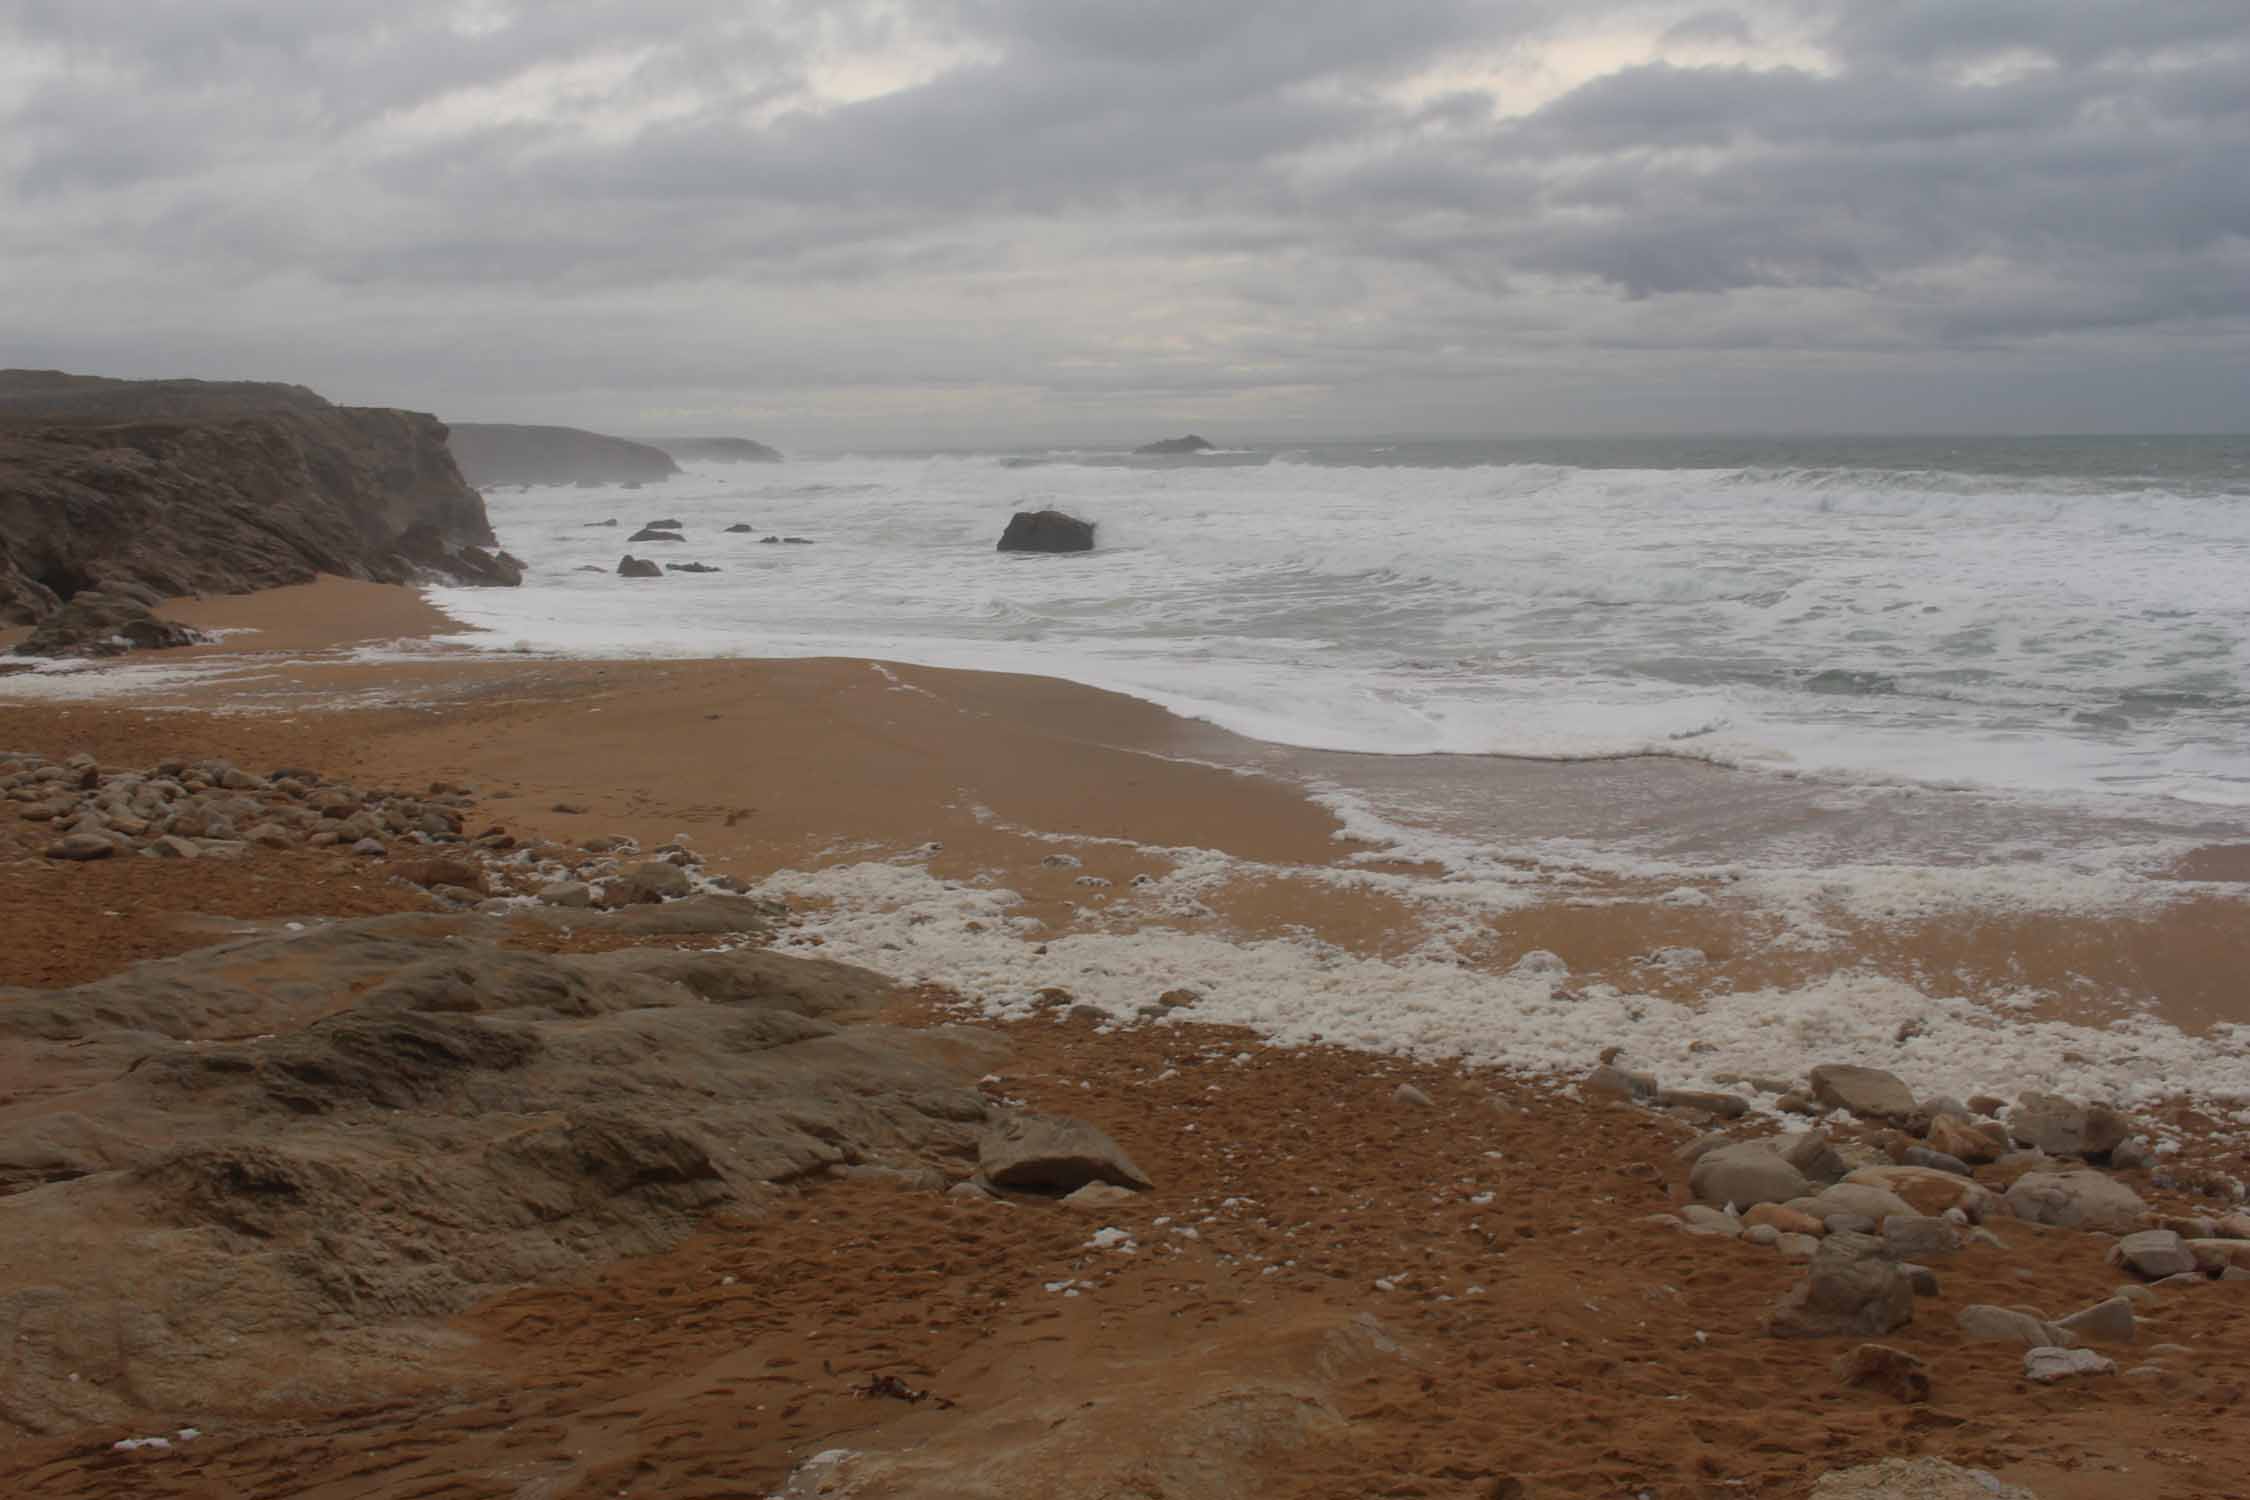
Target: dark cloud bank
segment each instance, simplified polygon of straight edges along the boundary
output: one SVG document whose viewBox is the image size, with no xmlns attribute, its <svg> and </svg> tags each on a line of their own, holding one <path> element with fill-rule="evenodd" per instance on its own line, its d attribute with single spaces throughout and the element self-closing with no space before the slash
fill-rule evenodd
<svg viewBox="0 0 2250 1500">
<path fill-rule="evenodd" d="M 11 0 L 0 12 L 0 364 L 301 379 L 343 399 L 430 406 L 460 418 L 572 420 L 641 430 L 744 429 L 807 446 L 1129 436 L 1187 421 L 1252 434 L 1724 429 L 2240 430 L 2250 367 L 2250 13 L 2236 0 L 1778 0 L 1733 7 L 1406 0 L 985 0 L 560 3 L 394 0 Z"/>
</svg>

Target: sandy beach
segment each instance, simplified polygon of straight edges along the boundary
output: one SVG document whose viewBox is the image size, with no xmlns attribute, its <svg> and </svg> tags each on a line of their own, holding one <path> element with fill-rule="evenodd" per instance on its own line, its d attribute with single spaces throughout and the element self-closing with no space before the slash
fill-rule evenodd
<svg viewBox="0 0 2250 1500">
<path fill-rule="evenodd" d="M 1963 998 L 2040 992 L 2009 1018 L 2089 1026 L 2145 1015 L 2193 1040 L 2243 1023 L 2250 920 L 2222 883 L 2132 913 L 1921 910 L 1889 923 L 1835 912 L 1828 942 L 1782 943 L 1771 912 L 1717 884 L 1690 901 L 1673 881 L 1527 879 L 1519 898 L 1463 906 L 1435 868 L 1360 841 L 1270 751 L 1141 703 L 1056 681 L 851 661 L 588 662 L 413 645 L 452 625 L 408 589 L 334 581 L 166 607 L 220 643 L 122 662 L 119 694 L 0 687 L 0 749 L 128 767 L 217 757 L 259 772 L 301 765 L 364 787 L 468 787 L 465 832 L 565 853 L 611 839 L 692 849 L 702 871 L 790 901 L 774 952 L 845 957 L 899 982 L 879 1021 L 902 1029 L 970 1022 L 1005 1042 L 986 1095 L 1095 1122 L 1133 1153 L 1156 1189 L 1104 1207 L 935 1194 L 842 1173 L 800 1177 L 708 1219 L 669 1247 L 525 1282 L 420 1326 L 412 1356 L 358 1354 L 341 1324 L 311 1340 L 306 1377 L 280 1396 L 218 1379 L 201 1405 L 143 1401 L 147 1431 L 196 1430 L 161 1449 L 112 1450 L 113 1426 L 66 1429 L 0 1401 L 0 1460 L 23 1495 L 493 1496 L 1005 1493 L 1347 1495 L 1803 1495 L 1823 1470 L 1919 1452 L 1989 1469 L 2046 1497 L 2235 1495 L 2250 1300 L 2237 1282 L 2160 1289 L 2120 1362 L 2156 1364 L 2149 1378 L 2027 1384 L 2015 1351 L 1965 1337 L 1953 1311 L 2034 1303 L 2048 1316 L 2102 1301 L 2120 1281 L 2103 1236 L 2007 1218 L 1939 1265 L 1942 1293 L 1884 1341 L 1923 1362 L 1930 1394 L 1909 1403 L 1839 1384 L 1830 1362 L 1858 1341 L 1777 1342 L 1760 1323 L 1797 1275 L 1770 1247 L 1680 1232 L 1685 1146 L 1715 1121 L 1579 1090 L 1612 990 L 1754 1030 L 1722 997 L 1840 983 L 1941 982 Z M 56 862 L 9 803 L 0 985 L 51 991 L 288 923 L 439 910 L 432 893 L 340 848 L 270 849 L 245 860 Z M 1463 980 L 1504 981 L 1531 951 L 1559 955 L 1570 1066 L 1542 1070 L 1226 1022 L 1233 995 L 1420 959 L 1442 932 Z M 2249 1173 L 2232 1107 L 2178 1096 L 2138 1120 L 2173 1143 L 2164 1172 L 2122 1172 L 2167 1222 L 2236 1212 L 2222 1184 Z M 551 956 L 735 940 L 646 938 L 495 913 L 503 949 Z M 1625 1061 L 1690 1078 L 1699 1039 L 1679 1032 L 1657 1056 L 1633 1032 Z M 1898 1140 L 1883 1122 L 1829 1115 L 1833 1137 L 1875 1161 Z M 16 1073 L 9 1105 L 62 1110 L 78 1085 Z M 1727 795 L 1716 771 L 1678 790 L 1683 810 Z M 1937 1073 L 1901 1027 L 1896 1071 Z M 2233 875 L 2218 851 L 2182 874 L 2206 883 Z M 853 1394 L 885 1376 L 932 1400 Z M 1118 1010 L 1197 990 L 1154 1020 Z M 1269 969 L 1219 969 L 1220 953 L 1256 953 Z M 1995 1193 L 2032 1167 L 1977 1170 Z M 1650 955 L 1693 948 L 1692 970 Z"/>
</svg>

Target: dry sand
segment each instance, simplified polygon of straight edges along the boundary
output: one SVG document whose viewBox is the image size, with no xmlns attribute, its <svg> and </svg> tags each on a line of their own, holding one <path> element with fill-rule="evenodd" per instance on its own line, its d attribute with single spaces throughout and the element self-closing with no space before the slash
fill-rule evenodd
<svg viewBox="0 0 2250 1500">
<path fill-rule="evenodd" d="M 1642 1222 L 1678 1197 L 1681 1120 L 1561 1097 L 1523 1081 L 1318 1048 L 1286 1052 L 1210 1027 L 1106 1031 L 1044 1018 L 1002 1027 L 1016 1050 L 1002 1092 L 1107 1126 L 1158 1180 L 1157 1192 L 1106 1215 L 918 1195 L 847 1181 L 777 1190 L 769 1210 L 582 1282 L 522 1288 L 454 1320 L 466 1350 L 363 1405 L 225 1422 L 163 1454 L 110 1452 L 117 1431 L 19 1439 L 0 1458 L 17 1494 L 48 1496 L 488 1497 L 765 1496 L 820 1450 L 858 1449 L 894 1476 L 865 1494 L 1016 1493 L 1004 1458 L 1025 1453 L 1090 1494 L 1799 1496 L 1821 1471 L 1890 1454 L 1928 1453 L 1990 1468 L 2046 1497 L 2239 1495 L 2250 1294 L 2237 1284 L 2165 1291 L 2142 1337 L 2195 1346 L 2193 1380 L 2026 1386 L 2010 1351 L 1961 1341 L 1950 1312 L 1972 1301 L 2083 1307 L 2117 1284 L 2093 1237 L 2014 1225 L 1942 1270 L 1943 1295 L 1889 1341 L 1929 1361 L 1936 1393 L 1917 1407 L 1837 1386 L 1827 1367 L 1840 1346 L 1774 1343 L 1756 1325 L 1793 1277 L 1769 1250 L 1682 1236 Z M 355 662 L 348 648 L 447 628 L 411 593 L 335 581 L 170 610 L 199 625 L 260 631 L 188 654 L 214 675 L 114 704 L 0 702 L 0 745 L 129 765 L 213 753 L 259 769 L 302 763 L 368 783 L 473 782 L 489 820 L 525 838 L 690 837 L 715 868 L 743 876 L 890 856 L 938 842 L 933 872 L 1012 887 L 1055 935 L 1095 914 L 1080 877 L 1161 872 L 1169 845 L 1218 849 L 1247 867 L 1212 903 L 1222 929 L 1245 938 L 1308 930 L 1353 952 L 1399 953 L 1424 937 L 1410 906 L 1338 891 L 1301 874 L 1350 856 L 1333 817 L 1285 782 L 1231 771 L 1214 733 L 1134 702 L 1057 682 L 840 661 L 607 664 L 498 659 Z M 1843 952 L 1776 954 L 1728 908 L 1675 909 L 1621 886 L 1604 906 L 1542 905 L 1494 920 L 1489 961 L 1545 946 L 1597 977 L 1662 944 L 1697 944 L 1738 983 L 1847 962 L 1997 985 L 2079 977 L 2087 1013 L 2144 993 L 2180 1025 L 2249 1021 L 2250 924 L 2217 898 L 2099 922 L 1961 917 L 1855 933 Z M 73 984 L 255 919 L 415 908 L 427 899 L 337 855 L 289 853 L 218 868 L 133 860 L 50 865 L 11 810 L 0 812 L 0 984 Z M 916 1478 L 916 1461 L 985 1473 L 986 1491 Z M 880 1374 L 953 1404 L 854 1396 Z M 900 1003 L 902 1022 L 948 1013 L 954 997 L 934 991 Z M 1129 1230 L 1135 1254 L 1088 1247 L 1094 1229 Z M 1434 1108 L 1391 1103 L 1401 1081 L 1423 1088 Z M 1048 866 L 1062 834 L 1085 867 Z"/>
</svg>

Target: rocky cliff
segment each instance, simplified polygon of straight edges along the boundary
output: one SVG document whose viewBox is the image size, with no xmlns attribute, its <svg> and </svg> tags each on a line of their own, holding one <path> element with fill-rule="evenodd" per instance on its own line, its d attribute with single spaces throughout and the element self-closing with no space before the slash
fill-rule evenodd
<svg viewBox="0 0 2250 1500">
<path fill-rule="evenodd" d="M 463 475 L 473 485 L 510 484 L 538 485 L 658 482 L 680 471 L 668 452 L 641 443 L 567 427 L 458 423 L 451 426 L 451 451 Z"/>
<path fill-rule="evenodd" d="M 426 413 L 336 406 L 299 386 L 187 381 L 127 382 L 41 371 L 0 371 L 0 623 L 38 623 L 87 590 L 147 598 L 210 592 L 244 592 L 333 574 L 377 581 L 518 582 L 521 566 L 487 550 L 494 540 L 481 498 L 464 482 L 447 447 L 447 427 Z"/>
</svg>

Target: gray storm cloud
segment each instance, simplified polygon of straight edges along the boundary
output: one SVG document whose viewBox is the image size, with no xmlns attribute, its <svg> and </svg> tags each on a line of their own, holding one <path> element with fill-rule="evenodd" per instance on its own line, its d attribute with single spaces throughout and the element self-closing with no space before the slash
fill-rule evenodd
<svg viewBox="0 0 2250 1500">
<path fill-rule="evenodd" d="M 1267 434 L 1775 427 L 2239 428 L 2250 358 L 2250 12 L 2231 0 L 1545 5 L 1449 0 L 952 0 L 948 3 L 296 3 L 292 0 L 14 0 L 0 7 L 0 360 L 130 374 L 194 373 L 300 379 L 346 399 L 637 428 L 723 424 L 810 446 L 1124 436 L 1187 417 Z"/>
</svg>

